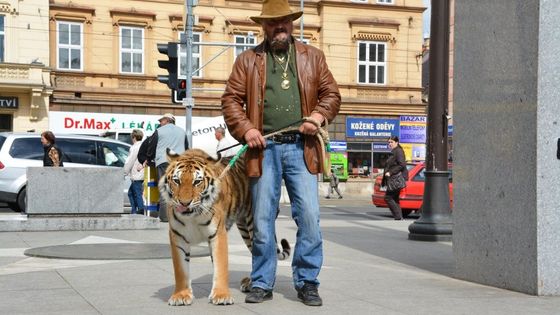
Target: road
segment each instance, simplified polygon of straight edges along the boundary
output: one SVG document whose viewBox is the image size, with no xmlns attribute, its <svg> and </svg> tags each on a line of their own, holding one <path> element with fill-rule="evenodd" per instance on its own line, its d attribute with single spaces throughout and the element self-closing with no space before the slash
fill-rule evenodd
<svg viewBox="0 0 560 315">
<path fill-rule="evenodd" d="M 346 212 L 351 213 L 354 215 L 360 214 L 378 220 L 391 220 L 392 218 L 390 211 L 386 208 L 378 208 L 371 204 L 371 199 L 362 197 L 358 198 L 347 197 L 346 199 L 333 199 L 329 200 L 322 198 L 320 201 L 321 207 L 337 209 L 339 216 Z M 5 214 L 14 214 L 15 212 L 10 209 L 5 203 L 0 203 L 0 215 Z M 289 215 L 289 205 L 283 203 L 281 206 L 282 211 L 285 215 Z M 415 214 L 411 214 L 407 219 L 412 220 L 418 219 L 419 216 Z M 131 211 L 128 207 L 124 212 Z"/>
</svg>

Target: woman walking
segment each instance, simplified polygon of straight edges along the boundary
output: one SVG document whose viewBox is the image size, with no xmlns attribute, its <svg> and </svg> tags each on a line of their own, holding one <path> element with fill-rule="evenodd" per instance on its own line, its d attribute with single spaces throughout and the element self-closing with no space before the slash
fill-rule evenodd
<svg viewBox="0 0 560 315">
<path fill-rule="evenodd" d="M 43 166 L 50 167 L 62 167 L 63 165 L 62 157 L 62 153 L 60 149 L 55 145 L 55 138 L 54 134 L 50 131 L 46 131 L 41 134 L 41 142 L 43 146 L 44 150 L 43 162 Z"/>
<path fill-rule="evenodd" d="M 404 150 L 400 145 L 398 136 L 391 136 L 388 140 L 388 144 L 392 154 L 387 160 L 385 169 L 384 170 L 384 176 L 381 185 L 387 187 L 387 182 L 391 176 L 396 176 L 400 173 L 406 181 L 408 178 L 408 171 L 406 165 L 406 160 Z M 400 199 L 399 197 L 401 189 L 391 190 L 390 192 L 388 188 L 385 195 L 385 200 L 392 213 L 395 220 L 402 220 L 403 218 L 401 209 L 399 203 Z"/>
</svg>

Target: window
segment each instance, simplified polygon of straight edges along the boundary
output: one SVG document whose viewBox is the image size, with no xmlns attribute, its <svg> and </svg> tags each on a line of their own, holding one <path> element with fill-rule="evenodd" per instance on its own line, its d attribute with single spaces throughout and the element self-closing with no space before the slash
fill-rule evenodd
<svg viewBox="0 0 560 315">
<path fill-rule="evenodd" d="M 83 58 L 83 40 L 82 23 L 58 22 L 57 25 L 57 43 L 58 61 L 57 68 L 67 70 L 75 70 L 79 71 L 83 70 L 82 60 Z"/>
<path fill-rule="evenodd" d="M 4 62 L 5 56 L 4 58 L 4 53 L 5 47 L 4 49 L 5 35 L 5 17 L 4 15 L 0 15 L 0 62 Z"/>
<path fill-rule="evenodd" d="M 394 0 L 377 0 L 377 3 L 382 4 L 393 4 L 394 2 Z"/>
<path fill-rule="evenodd" d="M 9 155 L 14 158 L 22 159 L 43 160 L 44 150 L 41 142 L 39 137 L 34 137 L 32 138 L 22 138 L 14 139 L 9 151 Z"/>
<path fill-rule="evenodd" d="M 0 132 L 7 131 L 12 131 L 13 125 L 12 127 L 13 118 L 11 114 L 0 114 Z M 1 144 L 0 147 L 1 149 Z"/>
<path fill-rule="evenodd" d="M 360 41 L 358 44 L 358 83 L 375 84 L 386 84 L 386 44 L 378 42 L 370 42 Z"/>
<path fill-rule="evenodd" d="M 126 27 L 121 27 L 120 38 L 120 73 L 127 73 L 142 74 L 144 71 L 143 57 L 144 57 L 144 28 Z"/>
<path fill-rule="evenodd" d="M 127 146 L 109 142 L 102 142 L 101 145 L 102 150 L 99 151 L 103 153 L 102 160 L 102 165 L 119 167 L 123 167 L 125 163 L 128 156 L 129 150 Z"/>
<path fill-rule="evenodd" d="M 56 138 L 56 145 L 61 149 L 63 156 L 63 162 L 76 163 L 95 165 L 97 164 L 97 154 L 95 145 L 95 141 L 92 140 L 74 139 Z"/>
<path fill-rule="evenodd" d="M 254 45 L 256 44 L 256 37 L 255 37 L 251 35 L 246 36 L 240 35 L 236 35 L 234 39 L 236 44 L 247 44 L 252 46 L 235 46 L 235 50 L 234 59 L 238 56 L 244 51 L 250 48 Z"/>
<path fill-rule="evenodd" d="M 192 71 L 199 69 L 201 64 L 201 45 L 194 44 L 201 41 L 201 33 L 193 33 L 192 59 Z M 186 76 L 186 45 L 180 45 L 179 52 L 179 59 L 178 57 L 180 63 L 179 76 L 185 78 Z M 202 77 L 202 70 L 199 70 L 197 73 L 193 73 L 193 77 L 198 77 L 198 78 Z"/>
</svg>

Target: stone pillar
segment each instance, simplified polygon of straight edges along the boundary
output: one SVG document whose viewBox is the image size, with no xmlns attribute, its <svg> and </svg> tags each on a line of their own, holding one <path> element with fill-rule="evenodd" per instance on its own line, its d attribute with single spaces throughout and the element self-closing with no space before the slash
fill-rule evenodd
<svg viewBox="0 0 560 315">
<path fill-rule="evenodd" d="M 560 162 L 556 155 L 560 129 L 560 7 L 560 1 L 493 0 L 489 1 L 456 1 L 455 7 L 454 130 L 454 210 L 453 250 L 456 261 L 456 278 L 536 295 L 560 295 Z"/>
</svg>

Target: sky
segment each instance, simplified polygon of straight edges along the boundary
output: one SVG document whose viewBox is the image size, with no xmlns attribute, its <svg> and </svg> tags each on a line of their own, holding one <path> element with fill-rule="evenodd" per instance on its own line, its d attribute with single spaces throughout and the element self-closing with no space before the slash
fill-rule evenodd
<svg viewBox="0 0 560 315">
<path fill-rule="evenodd" d="M 429 37 L 430 31 L 431 8 L 431 0 L 423 0 L 423 5 L 429 9 L 424 10 L 423 17 L 423 30 L 424 38 Z"/>
</svg>

